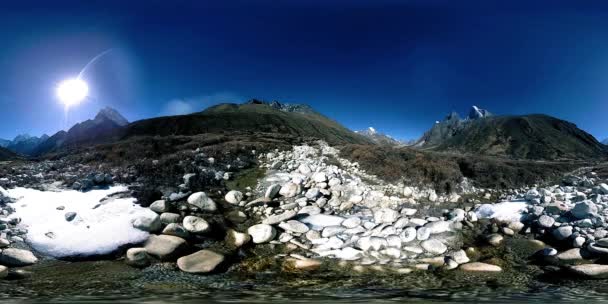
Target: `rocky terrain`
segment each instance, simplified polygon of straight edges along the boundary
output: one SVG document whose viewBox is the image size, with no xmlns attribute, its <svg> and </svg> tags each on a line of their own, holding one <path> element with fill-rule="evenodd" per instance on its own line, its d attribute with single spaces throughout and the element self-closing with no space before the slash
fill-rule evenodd
<svg viewBox="0 0 608 304">
<path fill-rule="evenodd" d="M 7 150 L 4 162 L 0 163 L 0 276 L 10 279 L 45 277 L 44 266 L 58 259 L 76 262 L 107 260 L 131 267 L 139 274 L 156 273 L 188 276 L 223 274 L 249 277 L 265 273 L 319 277 L 329 274 L 340 276 L 370 273 L 397 276 L 427 276 L 435 277 L 469 275 L 510 276 L 525 268 L 524 276 L 543 275 L 594 279 L 608 277 L 608 208 L 608 170 L 604 162 L 594 157 L 578 161 L 543 161 L 460 155 L 379 142 L 372 136 L 350 131 L 307 107 L 255 100 L 243 105 L 223 104 L 192 115 L 159 118 L 130 123 L 108 108 L 95 117 L 47 140 L 53 143 L 50 152 L 35 160 L 21 158 Z M 463 129 L 500 118 L 475 107 L 464 121 L 454 114 L 446 119 L 453 128 L 438 128 L 431 133 L 454 140 Z M 90 131 L 96 135 L 88 141 L 79 141 Z M 41 229 L 34 219 L 46 218 Z M 111 221 L 113 229 L 104 228 L 104 221 Z"/>
</svg>

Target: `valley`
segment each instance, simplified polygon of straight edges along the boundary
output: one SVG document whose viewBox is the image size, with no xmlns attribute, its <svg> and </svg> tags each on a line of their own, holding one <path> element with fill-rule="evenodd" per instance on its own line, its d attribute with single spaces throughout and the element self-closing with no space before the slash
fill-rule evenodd
<svg viewBox="0 0 608 304">
<path fill-rule="evenodd" d="M 310 288 L 346 289 L 346 294 L 365 298 L 357 288 L 361 285 L 403 289 L 405 299 L 426 299 L 418 290 L 455 288 L 477 293 L 476 301 L 500 293 L 511 300 L 538 287 L 563 289 L 563 301 L 576 294 L 570 284 L 608 276 L 607 255 L 608 170 L 605 147 L 572 125 L 549 118 L 515 118 L 483 115 L 461 121 L 450 115 L 446 121 L 449 126 L 465 124 L 446 133 L 439 122 L 415 144 L 379 139 L 376 132 L 353 132 L 307 106 L 253 101 L 243 104 L 224 104 L 191 115 L 162 117 L 129 123 L 115 110 L 105 108 L 94 118 L 43 140 L 30 156 L 7 151 L 0 166 L 2 221 L 0 264 L 5 294 L 12 297 L 35 294 L 54 299 L 62 295 L 43 289 L 52 272 L 79 272 L 85 269 L 98 278 L 94 283 L 73 281 L 77 288 L 66 293 L 103 300 L 99 291 L 112 289 L 127 294 L 140 287 L 151 288 L 153 296 L 162 297 L 175 292 L 190 293 L 193 285 L 206 290 L 220 280 L 221 290 L 240 287 L 266 274 L 277 278 L 268 283 L 317 297 Z M 555 139 L 538 141 L 533 127 L 516 140 L 508 133 L 487 131 L 491 123 L 501 125 L 528 120 L 547 128 L 545 121 L 555 122 L 554 131 L 540 131 Z M 485 138 L 499 139 L 498 134 L 508 137 L 512 147 L 488 150 Z M 223 290 L 222 296 L 199 296 L 217 299 L 248 296 Z M 580 147 L 571 151 L 553 144 L 556 140 Z M 436 299 L 468 299 L 449 293 Z M 548 151 L 542 159 L 534 157 L 535 150 Z M 345 285 L 335 286 L 336 279 Z"/>
</svg>

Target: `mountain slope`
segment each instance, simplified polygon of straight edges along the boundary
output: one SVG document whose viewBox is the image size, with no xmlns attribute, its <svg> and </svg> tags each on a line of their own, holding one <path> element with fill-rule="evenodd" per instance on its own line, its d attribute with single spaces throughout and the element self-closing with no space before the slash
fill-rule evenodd
<svg viewBox="0 0 608 304">
<path fill-rule="evenodd" d="M 15 153 L 5 148 L 0 147 L 0 161 L 3 161 L 15 159 L 19 158 L 19 156 Z"/>
<path fill-rule="evenodd" d="M 602 142 L 602 144 L 607 145 L 608 145 L 608 139 L 604 139 Z"/>
<path fill-rule="evenodd" d="M 90 119 L 75 125 L 67 131 L 60 131 L 38 145 L 31 155 L 41 155 L 60 148 L 71 147 L 88 144 L 95 144 L 109 142 L 119 138 L 120 130 L 127 125 L 128 121 L 114 109 L 107 107 L 101 110 L 94 119 Z"/>
<path fill-rule="evenodd" d="M 207 133 L 219 133 L 236 131 L 254 133 L 262 132 L 269 133 L 284 133 L 304 137 L 312 137 L 325 140 L 330 143 L 336 144 L 347 143 L 371 143 L 370 140 L 349 130 L 338 123 L 316 112 L 309 107 L 300 105 L 291 105 L 281 104 L 277 102 L 267 103 L 255 100 L 244 104 L 233 104 L 229 103 L 213 106 L 201 112 L 188 115 L 161 117 L 143 120 L 132 123 L 125 128 L 123 135 L 125 137 L 147 135 L 157 135 L 161 136 L 176 135 L 193 135 Z"/>
<path fill-rule="evenodd" d="M 451 126 L 458 126 L 450 129 L 451 135 L 440 140 L 426 142 L 421 146 L 440 151 L 451 151 L 493 156 L 498 156 L 522 159 L 550 160 L 573 159 L 582 159 L 603 158 L 607 156 L 606 147 L 602 145 L 591 135 L 581 130 L 575 125 L 569 122 L 545 115 L 535 114 L 536 115 L 486 117 L 468 121 L 452 122 Z"/>
<path fill-rule="evenodd" d="M 373 141 L 375 143 L 380 145 L 399 146 L 404 145 L 406 144 L 389 136 L 383 133 L 378 132 L 377 130 L 372 127 L 367 128 L 369 129 L 359 131 L 355 131 L 355 133 L 362 135 Z"/>
</svg>

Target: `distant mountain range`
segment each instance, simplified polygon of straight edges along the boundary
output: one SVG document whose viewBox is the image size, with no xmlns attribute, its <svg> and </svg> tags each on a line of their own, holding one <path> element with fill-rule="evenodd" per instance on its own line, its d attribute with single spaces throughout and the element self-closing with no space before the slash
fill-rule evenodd
<svg viewBox="0 0 608 304">
<path fill-rule="evenodd" d="M 13 140 L 8 140 L 0 139 L 0 147 L 6 148 L 16 153 L 24 155 L 31 155 L 39 144 L 47 140 L 49 136 L 45 134 L 40 137 L 32 136 L 28 134 L 17 135 Z"/>
<path fill-rule="evenodd" d="M 38 156 L 51 152 L 99 144 L 112 143 L 138 136 L 156 137 L 171 136 L 190 136 L 204 134 L 232 134 L 236 132 L 258 136 L 265 133 L 281 134 L 303 139 L 321 139 L 335 145 L 352 144 L 392 146 L 397 147 L 410 146 L 417 149 L 491 156 L 516 159 L 553 160 L 606 158 L 608 148 L 600 143 L 591 135 L 577 128 L 574 124 L 545 115 L 496 116 L 486 110 L 473 106 L 465 118 L 461 118 L 457 112 L 451 112 L 443 121 L 439 121 L 419 139 L 413 142 L 399 141 L 370 127 L 365 130 L 353 132 L 335 121 L 317 112 L 311 106 L 253 99 L 243 104 L 226 103 L 213 106 L 201 112 L 185 115 L 151 118 L 130 123 L 113 108 L 104 108 L 92 119 L 76 124 L 67 131 L 61 131 L 50 137 L 17 136 L 13 141 L 0 141 L 8 149 L 23 155 Z"/>
<path fill-rule="evenodd" d="M 607 145 L 608 145 L 608 139 L 604 139 L 602 142 L 602 144 Z"/>
<path fill-rule="evenodd" d="M 450 114 L 442 121 L 437 123 L 416 142 L 415 147 L 440 151 L 466 153 L 521 159 L 553 160 L 566 159 L 578 159 L 605 158 L 607 154 L 606 147 L 601 144 L 591 135 L 585 132 L 572 123 L 542 114 L 511 116 L 494 116 L 485 110 L 473 106 L 468 117 L 462 119 L 454 112 Z"/>
<path fill-rule="evenodd" d="M 369 127 L 368 129 L 357 131 L 355 133 L 362 135 L 370 139 L 375 143 L 380 145 L 399 146 L 408 146 L 414 143 L 411 141 L 403 141 L 395 139 L 392 137 L 383 133 L 379 132 L 373 127 Z"/>
</svg>

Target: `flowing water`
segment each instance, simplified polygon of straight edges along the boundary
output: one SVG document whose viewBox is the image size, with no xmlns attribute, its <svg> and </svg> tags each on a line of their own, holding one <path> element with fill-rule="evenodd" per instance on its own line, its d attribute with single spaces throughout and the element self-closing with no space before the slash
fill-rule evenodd
<svg viewBox="0 0 608 304">
<path fill-rule="evenodd" d="M 608 301 L 608 280 L 582 280 L 556 274 L 546 275 L 539 267 L 529 265 L 519 258 L 523 251 L 518 251 L 518 243 L 513 242 L 509 255 L 504 256 L 505 272 L 498 274 L 473 274 L 456 271 L 415 272 L 400 275 L 378 272 L 358 273 L 325 269 L 310 274 L 297 274 L 266 270 L 256 272 L 230 271 L 226 273 L 206 276 L 196 276 L 180 272 L 170 264 L 158 264 L 143 270 L 132 268 L 119 261 L 70 262 L 47 260 L 26 268 L 32 275 L 22 279 L 0 281 L 0 296 L 2 303 L 21 302 L 43 303 L 64 302 L 107 302 L 120 303 L 137 302 L 160 303 L 168 302 L 193 303 L 376 303 L 444 301 L 457 302 L 563 302 L 584 301 L 588 303 Z"/>
</svg>

